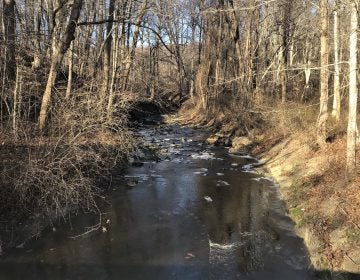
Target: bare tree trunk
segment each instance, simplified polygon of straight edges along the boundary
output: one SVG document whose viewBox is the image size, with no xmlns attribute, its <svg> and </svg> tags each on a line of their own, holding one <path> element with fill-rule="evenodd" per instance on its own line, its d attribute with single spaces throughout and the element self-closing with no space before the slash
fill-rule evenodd
<svg viewBox="0 0 360 280">
<path fill-rule="evenodd" d="M 110 77 L 111 65 L 111 60 L 112 38 L 114 14 L 115 5 L 114 0 L 110 0 L 109 4 L 108 19 L 108 20 L 105 43 L 104 59 L 103 70 L 103 79 L 102 86 L 100 92 L 100 107 L 104 103 L 107 91 L 108 91 Z"/>
<path fill-rule="evenodd" d="M 95 64 L 90 64 L 92 63 L 90 55 L 91 55 L 91 43 L 93 39 L 94 36 L 96 36 L 96 32 L 95 25 L 91 25 L 89 26 L 88 26 L 86 31 L 87 33 L 85 38 L 84 39 L 84 59 L 80 65 L 79 74 L 80 77 L 84 76 L 84 71 L 86 67 L 91 67 L 91 66 L 95 68 Z M 92 14 L 88 17 L 94 21 L 95 22 L 97 18 L 98 6 L 98 0 L 94 0 L 90 5 L 89 3 L 88 9 L 89 9 L 93 10 Z M 92 68 L 88 69 L 88 73 L 89 71 Z"/>
<path fill-rule="evenodd" d="M 196 56 L 195 55 L 195 39 L 196 33 L 195 35 L 196 29 L 196 25 L 194 15 L 192 15 L 191 24 L 191 34 L 192 32 L 191 39 L 191 54 L 192 54 L 190 70 L 190 92 L 189 92 L 191 100 L 194 101 L 194 93 L 195 87 L 194 89 L 195 71 L 195 60 Z"/>
<path fill-rule="evenodd" d="M 349 49 L 350 54 L 349 57 L 349 114 L 348 118 L 347 139 L 347 170 L 349 174 L 354 174 L 356 170 L 356 143 L 357 123 L 356 119 L 357 115 L 357 97 L 358 93 L 357 82 L 357 37 L 358 19 L 357 10 L 358 4 L 358 0 L 350 0 L 351 12 L 350 30 Z"/>
<path fill-rule="evenodd" d="M 155 46 L 150 48 L 150 59 L 149 64 L 150 62 L 151 81 L 150 96 L 150 100 L 155 100 L 155 97 L 158 90 L 159 82 L 159 59 L 158 55 L 159 49 L 159 43 L 156 39 Z"/>
<path fill-rule="evenodd" d="M 252 27 L 254 35 L 253 34 L 252 51 L 251 63 L 252 67 L 252 83 L 251 90 L 253 91 L 257 88 L 258 84 L 259 65 L 260 59 L 259 61 L 260 35 L 260 31 L 261 15 L 260 8 L 255 8 L 254 12 L 254 23 Z M 256 6 L 256 2 L 254 2 L 253 5 Z"/>
<path fill-rule="evenodd" d="M 119 30 L 117 29 L 116 28 L 113 43 L 112 68 L 112 72 L 111 79 L 109 87 L 109 97 L 107 107 L 107 117 L 109 121 L 112 119 L 113 113 L 114 93 L 115 81 L 117 73 L 118 58 L 119 48 L 119 43 L 120 43 L 118 39 Z M 116 18 L 116 11 L 114 17 Z"/>
<path fill-rule="evenodd" d="M 334 12 L 334 66 L 334 86 L 332 115 L 335 119 L 338 123 L 340 119 L 341 102 L 340 97 L 340 75 L 339 54 L 339 24 L 338 3 L 335 3 L 336 6 Z"/>
<path fill-rule="evenodd" d="M 250 91 L 253 73 L 252 72 L 252 62 L 251 53 L 252 55 L 251 48 L 252 27 L 252 22 L 251 24 L 252 19 L 251 12 L 247 17 L 246 31 L 245 40 L 245 58 L 243 64 L 245 64 L 245 66 L 243 69 L 243 73 L 244 77 L 247 77 L 245 83 L 246 87 L 245 91 L 248 92 Z M 251 4 L 251 6 L 253 2 L 252 0 Z M 241 59 L 240 62 L 241 64 Z"/>
<path fill-rule="evenodd" d="M 198 61 L 197 61 L 200 66 L 202 59 L 201 61 L 202 53 L 202 49 L 203 45 L 202 47 L 203 37 L 203 21 L 201 18 L 200 23 L 199 29 L 200 29 L 199 33 L 199 37 L 198 41 L 199 39 L 198 48 Z"/>
<path fill-rule="evenodd" d="M 94 52 L 94 53 L 98 54 L 95 61 L 94 65 L 92 69 L 92 77 L 90 87 L 90 91 L 92 92 L 94 88 L 94 86 L 95 80 L 98 74 L 99 70 L 100 61 L 103 48 L 104 34 L 104 29 L 102 24 L 96 28 L 95 34 L 96 40 L 95 38 L 96 44 Z M 98 9 L 98 14 L 94 12 L 94 22 L 97 18 L 101 19 L 105 17 L 104 5 L 104 1 L 102 0 L 97 0 L 96 3 L 96 9 Z M 90 39 L 93 35 L 90 35 Z"/>
<path fill-rule="evenodd" d="M 309 42 L 309 38 L 307 36 L 306 38 L 304 47 L 305 47 L 303 57 L 305 80 L 305 84 L 303 92 L 301 96 L 301 100 L 302 102 L 306 102 L 309 91 L 309 86 L 310 88 L 309 82 L 310 84 L 311 70 L 311 57 L 312 51 L 311 46 Z"/>
<path fill-rule="evenodd" d="M 54 15 L 54 6 L 55 4 L 53 0 L 45 0 L 46 16 L 46 23 L 48 30 L 47 35 L 46 33 L 47 44 L 45 44 L 45 53 L 47 58 L 50 57 L 51 47 L 49 42 L 51 42 L 51 39 L 53 35 L 54 27 L 55 29 L 54 22 L 55 22 Z"/>
<path fill-rule="evenodd" d="M 38 126 L 41 131 L 45 128 L 47 117 L 48 110 L 51 103 L 51 99 L 52 89 L 55 83 L 56 78 L 58 70 L 61 64 L 63 58 L 71 43 L 74 39 L 75 29 L 76 31 L 76 25 L 79 18 L 83 0 L 73 0 L 69 19 L 65 30 L 63 35 L 61 36 L 61 40 L 58 42 L 57 34 L 54 35 L 53 40 L 51 66 L 49 71 L 48 78 L 45 90 L 43 95 L 38 123 Z"/>
<path fill-rule="evenodd" d="M 290 52 L 289 48 L 291 29 L 291 18 L 292 6 L 292 2 L 291 0 L 287 0 L 284 4 L 283 13 L 282 33 L 281 62 L 281 99 L 283 104 L 285 103 L 287 96 L 287 82 L 288 84 L 287 69 L 289 60 L 289 56 Z"/>
<path fill-rule="evenodd" d="M 15 80 L 16 74 L 16 62 L 15 45 L 16 47 L 15 40 L 16 23 L 15 10 L 15 0 L 3 0 L 3 20 L 4 36 L 6 49 L 5 58 L 5 68 L 4 73 L 7 79 L 11 80 Z"/>
<path fill-rule="evenodd" d="M 42 0 L 38 0 L 35 2 L 34 9 L 34 24 L 36 33 L 36 37 L 34 41 L 35 47 L 36 45 L 36 51 L 34 54 L 34 59 L 32 63 L 32 67 L 35 69 L 39 68 L 41 64 L 41 60 L 40 55 L 42 50 L 41 49 L 41 34 L 42 14 L 43 2 Z"/>
<path fill-rule="evenodd" d="M 19 72 L 19 67 L 17 67 L 16 72 L 16 79 L 14 92 L 13 101 L 13 107 L 12 122 L 14 138 L 17 139 L 18 132 L 17 125 L 17 119 L 18 111 L 17 113 L 19 94 L 20 96 L 20 92 L 19 88 L 21 84 L 21 78 Z"/>
<path fill-rule="evenodd" d="M 294 43 L 292 39 L 291 38 L 291 42 L 289 46 L 289 66 L 293 66 L 294 62 Z M 295 35 L 291 35 L 290 37 L 293 36 Z"/>
<path fill-rule="evenodd" d="M 126 91 L 128 84 L 129 77 L 135 54 L 136 47 L 138 39 L 140 26 L 142 20 L 145 15 L 147 8 L 147 4 L 148 0 L 144 0 L 140 8 L 139 13 L 136 20 L 132 41 L 132 46 L 130 51 L 129 49 L 129 55 L 128 55 L 124 71 L 125 74 L 124 74 L 122 90 L 124 92 Z M 130 30 L 128 30 L 129 34 Z"/>
<path fill-rule="evenodd" d="M 70 98 L 72 89 L 73 67 L 73 58 L 74 42 L 72 42 L 70 48 L 69 66 L 68 69 L 68 77 L 66 93 L 65 98 L 68 99 Z"/>
<path fill-rule="evenodd" d="M 328 36 L 329 38 L 328 29 L 328 0 L 320 0 L 320 17 L 321 39 L 321 48 L 320 52 L 321 58 L 320 83 L 320 111 L 317 123 L 317 139 L 319 144 L 323 144 L 326 138 L 326 133 L 328 114 L 328 87 L 329 73 L 328 69 L 329 55 Z"/>
<path fill-rule="evenodd" d="M 287 72 L 286 65 L 285 52 L 286 52 L 283 48 L 281 51 L 281 72 L 281 102 L 284 104 L 286 102 L 287 90 Z"/>
</svg>

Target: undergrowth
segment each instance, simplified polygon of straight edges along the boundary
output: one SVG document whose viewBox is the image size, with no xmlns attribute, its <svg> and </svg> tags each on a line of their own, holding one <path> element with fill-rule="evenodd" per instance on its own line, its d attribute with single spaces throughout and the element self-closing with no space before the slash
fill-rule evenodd
<svg viewBox="0 0 360 280">
<path fill-rule="evenodd" d="M 114 166 L 125 161 L 129 154 L 135 147 L 135 142 L 127 127 L 125 110 L 118 110 L 118 114 L 109 120 L 106 115 L 102 116 L 97 107 L 96 101 L 85 99 L 69 102 L 56 109 L 51 118 L 47 134 L 40 136 L 34 132 L 36 128 L 34 123 L 32 126 L 33 130 L 29 129 L 20 130 L 15 141 L 4 141 L 0 147 L 2 151 L 0 158 L 4 164 L 1 169 L 0 216 L 4 219 L 15 216 L 38 215 L 51 218 L 64 217 L 70 211 L 97 211 L 97 204 L 96 199 L 103 190 L 98 186 L 98 182 L 106 177 Z M 29 128 L 28 123 L 23 126 Z"/>
</svg>

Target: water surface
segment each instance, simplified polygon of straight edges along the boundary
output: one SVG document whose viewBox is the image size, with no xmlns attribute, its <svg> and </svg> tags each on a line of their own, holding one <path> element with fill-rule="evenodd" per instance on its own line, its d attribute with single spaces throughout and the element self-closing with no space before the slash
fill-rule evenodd
<svg viewBox="0 0 360 280">
<path fill-rule="evenodd" d="M 108 206 L 103 209 L 102 222 L 105 229 L 95 231 L 77 238 L 71 238 L 84 232 L 91 226 L 97 223 L 98 216 L 90 215 L 81 215 L 72 220 L 71 226 L 67 224 L 57 227 L 55 231 L 48 229 L 38 238 L 12 251 L 5 257 L 0 260 L 0 279 L 159 279 L 257 279 L 298 280 L 313 279 L 313 275 L 309 268 L 307 253 L 302 240 L 295 235 L 292 222 L 286 214 L 284 205 L 279 198 L 278 189 L 274 183 L 256 172 L 255 168 L 257 161 L 249 156 L 229 155 L 225 148 L 209 147 L 203 144 L 204 133 L 186 128 L 172 127 L 157 128 L 150 127 L 141 129 L 140 133 L 150 145 L 158 145 L 161 153 L 161 161 L 146 160 L 141 167 L 129 167 L 125 177 L 120 174 L 115 174 L 112 180 L 111 191 L 107 198 Z"/>
</svg>

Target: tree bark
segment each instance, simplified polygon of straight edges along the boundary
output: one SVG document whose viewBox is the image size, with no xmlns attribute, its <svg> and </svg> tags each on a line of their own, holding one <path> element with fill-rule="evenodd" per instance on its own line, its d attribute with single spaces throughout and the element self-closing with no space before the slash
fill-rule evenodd
<svg viewBox="0 0 360 280">
<path fill-rule="evenodd" d="M 61 37 L 61 41 L 55 34 L 53 38 L 52 51 L 51 66 L 49 71 L 48 78 L 45 90 L 43 95 L 38 123 L 40 131 L 44 130 L 47 118 L 47 114 L 51 103 L 51 99 L 52 89 L 55 83 L 56 77 L 63 58 L 71 43 L 75 38 L 76 25 L 79 18 L 83 0 L 73 0 L 70 14 L 68 22 L 65 30 Z"/>
<path fill-rule="evenodd" d="M 105 100 L 106 94 L 108 90 L 109 86 L 111 67 L 112 42 L 113 36 L 112 37 L 113 27 L 114 13 L 115 5 L 114 0 L 110 0 L 109 5 L 108 17 L 108 21 L 106 33 L 105 46 L 104 56 L 103 73 L 103 81 L 102 86 L 100 92 L 100 106 L 102 106 Z"/>
<path fill-rule="evenodd" d="M 190 69 L 190 87 L 189 92 L 191 100 L 194 101 L 194 95 L 195 87 L 194 89 L 195 73 L 195 61 L 196 57 L 195 55 L 196 51 L 195 48 L 196 44 L 195 39 L 196 33 L 195 35 L 196 29 L 196 24 L 195 15 L 192 14 L 191 17 L 191 51 L 192 55 Z"/>
<path fill-rule="evenodd" d="M 125 62 L 124 76 L 123 81 L 122 90 L 124 93 L 127 89 L 129 77 L 135 54 L 136 47 L 138 39 L 140 29 L 140 25 L 145 14 L 146 13 L 148 0 L 144 0 L 140 8 L 139 13 L 136 20 L 133 36 L 132 41 L 132 46 L 129 52 L 126 63 Z M 128 33 L 131 32 L 129 28 Z"/>
<path fill-rule="evenodd" d="M 281 60 L 281 98 L 283 105 L 286 101 L 287 95 L 287 82 L 288 84 L 287 70 L 289 59 L 290 50 L 289 48 L 291 29 L 291 18 L 292 6 L 292 2 L 291 0 L 287 0 L 284 4 L 283 13 L 282 33 Z"/>
<path fill-rule="evenodd" d="M 73 71 L 73 56 L 74 42 L 72 42 L 70 48 L 69 66 L 68 67 L 68 77 L 66 93 L 65 98 L 68 99 L 70 98 L 72 89 Z"/>
<path fill-rule="evenodd" d="M 115 36 L 114 36 L 112 52 L 113 52 L 112 59 L 112 70 L 111 79 L 109 87 L 109 97 L 107 107 L 107 115 L 108 121 L 112 121 L 113 113 L 114 93 L 115 81 L 117 73 L 118 57 L 119 57 L 118 53 L 119 53 L 119 39 L 118 37 L 119 31 L 117 28 L 115 31 Z M 115 14 L 114 12 L 116 19 L 116 11 Z"/>
<path fill-rule="evenodd" d="M 17 118 L 18 114 L 17 110 L 19 102 L 18 101 L 19 98 L 17 97 L 20 95 L 20 91 L 19 89 L 21 82 L 21 78 L 19 74 L 19 67 L 17 67 L 16 72 L 16 79 L 14 92 L 13 99 L 13 106 L 12 123 L 13 129 L 14 139 L 17 139 L 18 130 L 17 127 Z"/>
<path fill-rule="evenodd" d="M 357 84 L 357 37 L 358 19 L 357 10 L 358 4 L 358 0 L 352 0 L 350 4 L 351 8 L 350 32 L 349 47 L 349 109 L 348 121 L 347 136 L 347 170 L 350 175 L 354 174 L 356 170 L 356 143 L 357 123 L 356 119 L 357 115 L 357 97 L 358 93 Z"/>
<path fill-rule="evenodd" d="M 336 6 L 333 14 L 334 18 L 334 87 L 333 85 L 334 93 L 333 102 L 332 115 L 338 123 L 340 120 L 340 112 L 341 108 L 340 91 L 340 75 L 339 54 L 339 21 L 338 6 L 336 1 L 335 3 Z"/>
<path fill-rule="evenodd" d="M 320 17 L 321 39 L 321 44 L 320 51 L 321 59 L 320 82 L 320 111 L 317 123 L 317 139 L 319 144 L 324 143 L 326 138 L 326 132 L 328 116 L 328 87 L 329 73 L 328 69 L 329 55 L 328 36 L 329 38 L 328 29 L 328 4 L 327 0 L 320 0 Z"/>
<path fill-rule="evenodd" d="M 43 5 L 42 0 L 39 0 L 35 2 L 34 13 L 34 23 L 36 35 L 36 37 L 34 40 L 34 45 L 36 46 L 36 50 L 34 54 L 34 58 L 32 63 L 32 67 L 35 69 L 39 68 L 41 64 L 41 60 L 40 55 L 42 51 L 41 46 L 41 33 L 42 17 L 42 13 Z"/>
<path fill-rule="evenodd" d="M 16 76 L 16 55 L 15 51 L 16 47 L 15 38 L 16 25 L 15 8 L 15 0 L 3 0 L 3 20 L 4 36 L 6 49 L 5 56 L 5 69 L 4 73 L 7 79 L 14 81 Z"/>
</svg>

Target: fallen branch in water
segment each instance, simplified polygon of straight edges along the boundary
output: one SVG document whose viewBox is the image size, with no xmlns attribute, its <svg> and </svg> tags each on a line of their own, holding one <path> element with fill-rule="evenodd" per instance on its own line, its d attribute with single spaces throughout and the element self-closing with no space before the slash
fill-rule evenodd
<svg viewBox="0 0 360 280">
<path fill-rule="evenodd" d="M 100 214 L 99 217 L 99 223 L 96 224 L 90 227 L 87 228 L 89 229 L 85 232 L 81 234 L 71 237 L 68 238 L 72 239 L 76 239 L 82 237 L 91 233 L 100 229 L 101 228 L 102 214 Z"/>
</svg>

